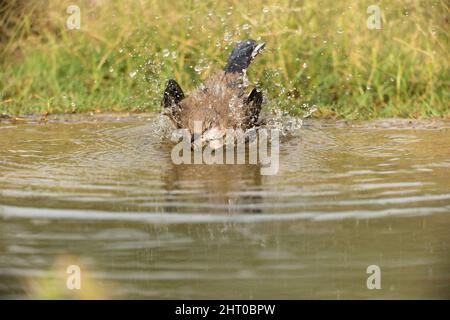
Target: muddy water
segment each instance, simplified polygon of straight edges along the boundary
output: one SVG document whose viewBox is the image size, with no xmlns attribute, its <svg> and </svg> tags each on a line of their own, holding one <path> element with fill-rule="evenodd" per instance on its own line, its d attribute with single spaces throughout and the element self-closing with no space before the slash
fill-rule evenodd
<svg viewBox="0 0 450 320">
<path fill-rule="evenodd" d="M 343 127 L 307 125 L 280 145 L 280 172 L 273 176 L 262 176 L 258 167 L 250 165 L 173 165 L 170 158 L 170 147 L 155 129 L 155 119 L 133 119 L 122 121 L 114 121 L 31 124 L 4 122 L 0 126 L 0 297 L 7 298 L 245 298 L 308 298 L 331 299 L 358 298 L 366 299 L 393 298 L 450 298 L 450 129 Z M 78 265 L 81 270 L 81 290 L 67 290 L 67 265 Z M 368 290 L 366 269 L 371 265 L 378 265 L 381 271 L 381 290 Z"/>
</svg>

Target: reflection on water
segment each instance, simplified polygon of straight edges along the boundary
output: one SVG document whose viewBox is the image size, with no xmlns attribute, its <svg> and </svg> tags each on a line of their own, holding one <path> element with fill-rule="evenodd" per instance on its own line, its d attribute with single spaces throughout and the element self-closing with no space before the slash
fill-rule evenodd
<svg viewBox="0 0 450 320">
<path fill-rule="evenodd" d="M 64 281 L 64 263 L 70 256 L 88 271 L 84 275 L 85 290 L 99 294 L 73 297 L 144 298 L 326 298 L 450 298 L 450 139 L 448 130 L 333 128 L 304 127 L 297 134 L 282 142 L 280 149 L 280 172 L 274 176 L 260 176 L 260 168 L 250 165 L 172 165 L 170 158 L 170 147 L 155 127 L 156 121 L 138 121 L 0 125 L 0 297 L 71 297 L 73 293 L 63 292 L 58 281 Z M 382 273 L 382 290 L 368 290 L 366 268 L 373 264 L 379 265 Z"/>
</svg>

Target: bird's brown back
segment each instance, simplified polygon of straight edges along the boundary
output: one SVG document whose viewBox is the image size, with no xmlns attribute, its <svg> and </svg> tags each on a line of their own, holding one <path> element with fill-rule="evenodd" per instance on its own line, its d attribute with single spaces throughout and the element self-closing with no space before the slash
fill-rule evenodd
<svg viewBox="0 0 450 320">
<path fill-rule="evenodd" d="M 215 127 L 223 130 L 231 128 L 236 129 L 246 129 L 246 121 L 247 117 L 245 107 L 245 99 L 242 80 L 242 76 L 236 73 L 231 73 L 219 72 L 207 78 L 201 86 L 192 92 L 180 103 L 178 116 L 177 120 L 179 127 L 189 129 L 191 133 L 194 132 L 194 121 L 202 121 L 202 131 Z"/>
</svg>

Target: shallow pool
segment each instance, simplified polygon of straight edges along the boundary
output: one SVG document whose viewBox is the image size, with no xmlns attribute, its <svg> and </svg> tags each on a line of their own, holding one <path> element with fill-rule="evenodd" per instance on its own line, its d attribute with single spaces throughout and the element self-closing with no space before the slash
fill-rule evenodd
<svg viewBox="0 0 450 320">
<path fill-rule="evenodd" d="M 157 116 L 112 121 L 88 121 L 41 123 L 0 122 L 0 298 L 175 298 L 312 299 L 450 298 L 450 129 L 444 129 L 320 125 L 320 121 L 308 121 L 297 133 L 282 141 L 280 149 L 280 169 L 277 175 L 263 176 L 256 165 L 173 165 L 170 156 L 171 145 L 157 133 Z M 74 264 L 80 266 L 82 287 L 79 291 L 66 289 L 66 267 Z M 381 273 L 381 290 L 367 288 L 367 268 L 371 265 L 379 266 Z"/>
</svg>

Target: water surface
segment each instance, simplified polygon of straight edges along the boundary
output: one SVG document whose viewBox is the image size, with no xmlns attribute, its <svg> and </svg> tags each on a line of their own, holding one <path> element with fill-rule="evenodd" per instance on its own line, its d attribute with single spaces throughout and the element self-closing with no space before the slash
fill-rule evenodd
<svg viewBox="0 0 450 320">
<path fill-rule="evenodd" d="M 92 297 L 97 298 L 237 298 L 252 299 L 281 298 L 294 299 L 307 298 L 330 299 L 359 298 L 365 299 L 394 298 L 450 298 L 450 131 L 446 129 L 343 127 L 307 125 L 287 139 L 283 139 L 280 150 L 280 172 L 273 176 L 261 176 L 259 167 L 250 165 L 173 165 L 170 158 L 170 145 L 160 136 L 156 118 L 116 121 L 53 123 L 0 123 L 0 298 Z M 65 289 L 65 268 L 70 264 L 80 265 L 82 272 L 82 294 Z M 381 270 L 381 290 L 367 290 L 368 265 L 378 265 Z"/>
</svg>

